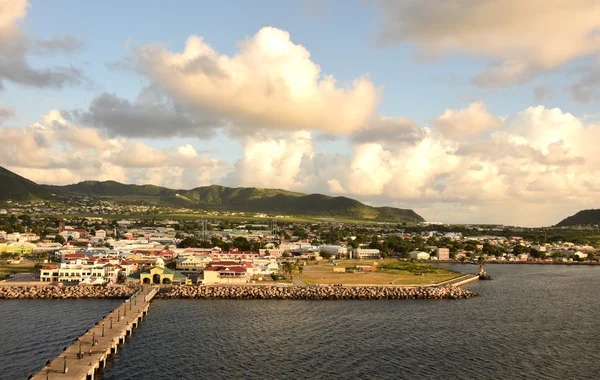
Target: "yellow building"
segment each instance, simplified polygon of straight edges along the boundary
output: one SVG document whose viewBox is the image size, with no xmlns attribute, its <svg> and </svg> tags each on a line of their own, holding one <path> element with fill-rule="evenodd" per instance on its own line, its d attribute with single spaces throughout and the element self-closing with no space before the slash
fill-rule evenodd
<svg viewBox="0 0 600 380">
<path fill-rule="evenodd" d="M 156 266 L 152 268 L 141 272 L 134 273 L 127 278 L 131 282 L 138 282 L 142 284 L 164 284 L 187 285 L 191 285 L 192 283 L 188 277 L 177 271 L 161 266 Z"/>
</svg>

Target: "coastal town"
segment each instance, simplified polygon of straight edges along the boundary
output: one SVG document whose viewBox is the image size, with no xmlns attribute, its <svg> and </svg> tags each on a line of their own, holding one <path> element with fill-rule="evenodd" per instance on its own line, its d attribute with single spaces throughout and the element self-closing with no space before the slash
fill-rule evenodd
<svg viewBox="0 0 600 380">
<path fill-rule="evenodd" d="M 289 283 L 328 284 L 335 280 L 342 284 L 364 283 L 370 273 L 385 273 L 390 264 L 414 262 L 424 263 L 445 262 L 467 263 L 484 261 L 490 263 L 597 264 L 597 247 L 592 240 L 578 237 L 572 241 L 561 240 L 550 231 L 535 231 L 499 226 L 450 226 L 430 223 L 413 226 L 394 224 L 354 224 L 336 222 L 304 223 L 283 222 L 275 218 L 251 219 L 242 222 L 211 219 L 182 220 L 166 219 L 83 217 L 60 218 L 51 216 L 19 215 L 12 213 L 0 217 L 0 275 L 6 281 L 27 278 L 29 282 L 96 285 L 109 284 L 131 284 L 196 285 Z M 384 284 L 401 284 L 393 278 L 383 277 Z"/>
</svg>

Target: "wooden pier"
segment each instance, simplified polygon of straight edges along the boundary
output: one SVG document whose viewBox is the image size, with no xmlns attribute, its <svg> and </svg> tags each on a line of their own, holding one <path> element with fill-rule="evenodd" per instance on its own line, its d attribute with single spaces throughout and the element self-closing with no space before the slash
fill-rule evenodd
<svg viewBox="0 0 600 380">
<path fill-rule="evenodd" d="M 57 357 L 36 374 L 32 379 L 39 380 L 49 379 L 92 380 L 99 369 L 105 367 L 108 357 L 117 353 L 118 347 L 125 343 L 126 337 L 131 335 L 133 331 L 148 313 L 149 303 L 158 291 L 158 287 L 143 286 L 138 292 L 115 309 L 101 321 L 76 340 L 72 345 L 68 347 Z"/>
</svg>

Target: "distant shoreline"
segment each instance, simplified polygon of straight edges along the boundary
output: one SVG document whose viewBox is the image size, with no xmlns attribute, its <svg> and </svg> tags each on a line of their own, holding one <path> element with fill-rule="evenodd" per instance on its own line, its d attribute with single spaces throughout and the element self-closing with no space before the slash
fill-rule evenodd
<svg viewBox="0 0 600 380">
<path fill-rule="evenodd" d="M 547 262 L 525 261 L 486 261 L 484 265 L 495 264 L 515 264 L 538 265 L 590 265 L 594 266 L 596 265 L 600 265 L 600 262 Z M 463 264 L 478 265 L 477 262 L 470 261 L 448 260 L 438 260 L 434 261 L 421 261 L 424 263 L 429 263 L 433 264 L 437 263 L 452 264 Z"/>
</svg>

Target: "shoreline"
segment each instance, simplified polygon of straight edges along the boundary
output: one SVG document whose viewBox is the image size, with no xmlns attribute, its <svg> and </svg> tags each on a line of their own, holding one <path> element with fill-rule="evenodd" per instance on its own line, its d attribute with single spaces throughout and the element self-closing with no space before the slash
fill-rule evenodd
<svg viewBox="0 0 600 380">
<path fill-rule="evenodd" d="M 315 300 L 372 299 L 460 299 L 476 297 L 476 293 L 451 284 L 432 286 L 370 286 L 356 285 L 332 286 L 334 285 L 301 287 L 295 286 L 259 285 L 245 286 L 233 285 L 217 286 L 176 286 L 162 287 L 156 297 L 158 299 L 232 299 Z M 71 299 L 127 299 L 138 290 L 124 285 L 108 286 L 99 286 L 81 285 L 57 287 L 53 286 L 0 286 L 0 300 Z"/>
<path fill-rule="evenodd" d="M 589 265 L 593 266 L 600 265 L 600 262 L 548 262 L 526 261 L 486 261 L 484 265 L 499 264 L 507 264 L 516 265 L 520 264 L 525 265 Z M 463 264 L 478 265 L 477 262 L 470 261 L 448 260 L 433 260 L 429 261 L 416 261 L 422 263 L 427 263 L 434 264 L 438 263 L 443 264 Z"/>
</svg>

